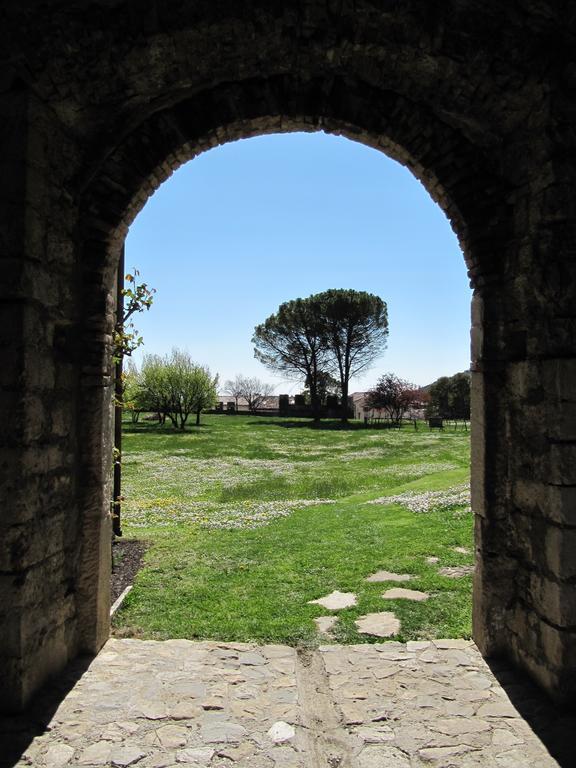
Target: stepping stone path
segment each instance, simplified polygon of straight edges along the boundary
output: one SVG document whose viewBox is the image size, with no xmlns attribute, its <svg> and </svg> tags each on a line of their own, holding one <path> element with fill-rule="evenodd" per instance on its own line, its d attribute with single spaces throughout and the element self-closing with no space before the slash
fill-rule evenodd
<svg viewBox="0 0 576 768">
<path fill-rule="evenodd" d="M 368 582 L 385 582 L 389 581 L 394 582 L 405 582 L 410 580 L 412 576 L 408 574 L 400 574 L 383 570 L 375 573 L 365 579 Z"/>
<path fill-rule="evenodd" d="M 439 568 L 438 573 L 451 578 L 460 578 L 473 573 L 475 569 L 475 565 L 460 565 L 458 566 L 448 566 Z M 452 547 L 452 550 L 460 554 L 470 555 L 471 551 L 467 548 L 463 547 Z M 439 558 L 435 556 L 428 556 L 425 561 L 431 565 L 437 564 L 439 562 Z"/>
<path fill-rule="evenodd" d="M 337 621 L 337 616 L 321 616 L 314 619 L 316 625 L 319 632 L 323 634 L 328 634 Z"/>
<path fill-rule="evenodd" d="M 463 565 L 461 566 L 451 566 L 443 567 L 439 569 L 439 573 L 450 578 L 460 578 L 464 576 L 468 575 L 474 572 L 474 565 Z"/>
<path fill-rule="evenodd" d="M 379 612 L 365 615 L 360 617 L 355 623 L 360 634 L 367 634 L 382 637 L 389 637 L 398 633 L 400 629 L 400 622 L 393 612 Z"/>
<path fill-rule="evenodd" d="M 357 599 L 355 593 L 344 593 L 336 590 L 328 595 L 321 598 L 309 601 L 309 604 L 317 604 L 329 610 L 338 610 L 350 607 L 357 604 Z"/>
<path fill-rule="evenodd" d="M 383 593 L 382 596 L 385 599 L 405 599 L 415 601 L 424 601 L 429 598 L 429 594 L 421 591 L 401 588 L 392 588 Z"/>
<path fill-rule="evenodd" d="M 79 666 L 70 668 L 38 697 L 26 715 L 0 718 L 0 763 L 16 768 L 129 768 L 175 768 L 182 766 L 213 768 L 410 768 L 559 768 L 556 762 L 515 707 L 471 641 L 457 640 L 322 646 L 317 650 L 298 651 L 286 646 L 176 640 L 162 642 L 112 639 L 78 680 Z M 510 691 L 556 733 L 560 727 L 571 750 L 576 716 L 558 716 L 553 709 L 514 677 Z M 219 700 L 219 710 L 205 709 L 202 704 Z"/>
</svg>

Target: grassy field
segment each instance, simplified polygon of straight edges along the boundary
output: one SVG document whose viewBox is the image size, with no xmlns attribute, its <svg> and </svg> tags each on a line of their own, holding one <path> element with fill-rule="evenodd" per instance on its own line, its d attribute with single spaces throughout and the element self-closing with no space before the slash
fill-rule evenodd
<svg viewBox="0 0 576 768">
<path fill-rule="evenodd" d="M 440 637 L 468 637 L 471 629 L 471 577 L 450 578 L 439 573 L 440 567 L 472 564 L 472 524 L 467 487 L 469 475 L 469 432 L 405 427 L 401 430 L 339 429 L 336 423 L 313 430 L 307 421 L 204 415 L 203 426 L 179 433 L 148 422 L 126 426 L 124 442 L 124 536 L 149 541 L 145 565 L 115 622 L 116 633 L 156 639 L 176 637 L 314 645 L 327 639 L 317 633 L 313 617 L 332 613 L 308 602 L 336 590 L 356 593 L 358 605 L 341 611 L 332 635 L 335 642 L 374 642 L 377 638 L 357 634 L 353 620 L 366 613 L 392 609 L 402 623 L 398 640 Z M 381 599 L 382 591 L 398 585 L 431 593 L 426 603 Z M 409 584 L 367 583 L 365 577 L 381 569 L 413 575 Z"/>
</svg>

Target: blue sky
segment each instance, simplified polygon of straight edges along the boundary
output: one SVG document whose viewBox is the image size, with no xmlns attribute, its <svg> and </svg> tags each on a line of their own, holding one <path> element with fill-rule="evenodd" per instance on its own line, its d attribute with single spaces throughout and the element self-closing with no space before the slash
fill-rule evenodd
<svg viewBox="0 0 576 768">
<path fill-rule="evenodd" d="M 344 138 L 318 133 L 296 133 L 260 137 L 231 143 L 206 152 L 181 168 L 155 193 L 133 224 L 126 241 L 126 267 L 137 266 L 144 281 L 158 290 L 151 310 L 135 318 L 146 344 L 133 356 L 138 364 L 145 353 L 165 353 L 175 346 L 188 350 L 196 360 L 218 373 L 222 382 L 238 373 L 257 376 L 274 384 L 277 392 L 298 392 L 300 385 L 275 377 L 254 358 L 251 338 L 254 326 L 276 311 L 281 302 L 331 288 L 352 288 L 377 294 L 388 303 L 389 337 L 387 349 L 365 376 L 352 382 L 351 391 L 367 389 L 388 370 L 419 385 L 469 367 L 469 309 L 471 296 L 462 252 L 444 214 L 409 171 L 380 152 Z"/>
</svg>

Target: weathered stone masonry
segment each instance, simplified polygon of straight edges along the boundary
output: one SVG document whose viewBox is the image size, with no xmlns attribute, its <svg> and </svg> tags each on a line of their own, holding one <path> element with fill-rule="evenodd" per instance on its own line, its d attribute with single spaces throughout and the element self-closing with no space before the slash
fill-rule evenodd
<svg viewBox="0 0 576 768">
<path fill-rule="evenodd" d="M 518 0 L 514 5 L 472 0 L 449 0 L 441 4 L 418 0 L 305 0 L 274 3 L 264 0 L 119 0 L 52 3 L 6 0 L 0 10 L 0 209 L 1 306 L 0 567 L 0 708 L 21 709 L 44 679 L 81 651 L 96 652 L 107 637 L 111 370 L 109 356 L 116 261 L 127 227 L 155 188 L 179 165 L 218 143 L 267 132 L 309 130 L 337 132 L 374 146 L 411 168 L 448 215 L 460 239 L 475 292 L 472 313 L 473 408 L 473 506 L 476 517 L 478 567 L 475 586 L 474 636 L 483 653 L 507 655 L 525 668 L 557 699 L 575 702 L 576 679 L 576 8 L 565 0 Z"/>
</svg>

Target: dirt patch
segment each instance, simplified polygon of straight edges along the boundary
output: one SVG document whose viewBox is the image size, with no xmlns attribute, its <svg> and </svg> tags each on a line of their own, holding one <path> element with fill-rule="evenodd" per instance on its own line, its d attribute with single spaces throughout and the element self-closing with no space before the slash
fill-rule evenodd
<svg viewBox="0 0 576 768">
<path fill-rule="evenodd" d="M 127 586 L 132 584 L 137 573 L 143 565 L 143 556 L 147 548 L 147 544 L 143 541 L 126 539 L 128 540 L 115 540 L 112 545 L 112 560 L 113 564 L 111 578 L 111 601 L 113 602 L 117 599 Z"/>
</svg>

